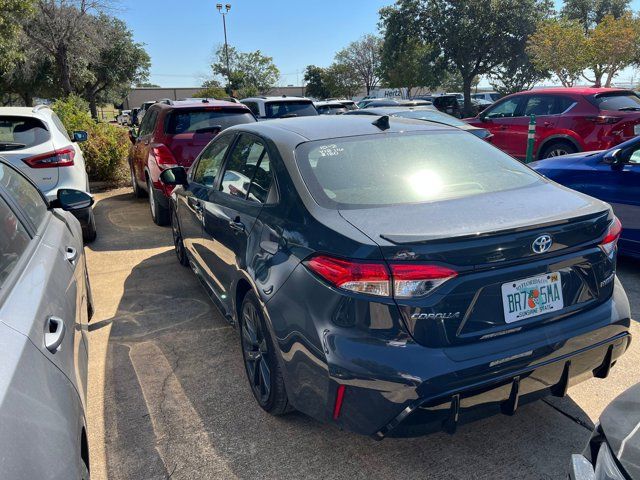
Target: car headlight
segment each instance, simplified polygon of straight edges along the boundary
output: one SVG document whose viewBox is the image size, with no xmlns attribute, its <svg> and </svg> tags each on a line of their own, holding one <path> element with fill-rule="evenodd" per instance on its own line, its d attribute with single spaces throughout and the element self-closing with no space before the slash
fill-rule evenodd
<svg viewBox="0 0 640 480">
<path fill-rule="evenodd" d="M 598 452 L 595 471 L 595 480 L 626 480 L 625 476 L 619 469 L 615 459 L 609 447 L 606 442 L 603 442 Z"/>
</svg>

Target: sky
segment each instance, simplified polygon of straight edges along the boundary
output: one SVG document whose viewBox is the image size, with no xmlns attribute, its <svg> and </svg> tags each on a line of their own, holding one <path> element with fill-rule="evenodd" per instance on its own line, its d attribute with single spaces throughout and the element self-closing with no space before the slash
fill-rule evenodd
<svg viewBox="0 0 640 480">
<path fill-rule="evenodd" d="M 228 43 L 243 51 L 261 50 L 264 55 L 272 56 L 281 73 L 281 85 L 300 85 L 306 65 L 329 66 L 335 53 L 364 34 L 377 32 L 378 12 L 381 7 L 392 4 L 394 0 L 325 0 L 321 2 L 308 0 L 230 0 L 231 10 L 227 16 Z M 203 80 L 211 76 L 211 58 L 216 47 L 224 42 L 222 19 L 215 7 L 217 1 L 193 0 L 138 0 L 134 2 L 122 0 L 114 14 L 128 23 L 136 41 L 143 43 L 152 60 L 150 82 L 166 87 L 187 87 L 200 86 Z"/>
</svg>

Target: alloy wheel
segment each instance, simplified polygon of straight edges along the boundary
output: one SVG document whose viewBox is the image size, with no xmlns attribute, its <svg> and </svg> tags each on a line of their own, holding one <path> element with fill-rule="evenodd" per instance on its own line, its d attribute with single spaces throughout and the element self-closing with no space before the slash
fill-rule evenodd
<svg viewBox="0 0 640 480">
<path fill-rule="evenodd" d="M 153 190 L 152 185 L 150 181 L 148 181 L 149 201 L 152 218 L 155 219 L 156 217 L 156 205 L 155 196 Z"/>
<path fill-rule="evenodd" d="M 269 365 L 269 353 L 266 340 L 262 326 L 262 322 L 255 306 L 251 302 L 247 302 L 243 305 L 242 316 L 242 343 L 244 360 L 250 384 L 254 394 L 262 406 L 269 400 L 271 389 L 271 371 Z"/>
<path fill-rule="evenodd" d="M 547 154 L 546 158 L 549 158 L 564 155 L 568 154 L 569 152 L 562 148 L 556 148 L 552 150 Z"/>
</svg>

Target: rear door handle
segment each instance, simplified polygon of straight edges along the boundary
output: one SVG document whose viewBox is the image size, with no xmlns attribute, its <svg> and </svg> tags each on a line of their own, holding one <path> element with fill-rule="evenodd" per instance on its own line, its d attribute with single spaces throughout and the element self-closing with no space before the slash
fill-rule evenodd
<svg viewBox="0 0 640 480">
<path fill-rule="evenodd" d="M 53 353 L 57 351 L 63 340 L 66 330 L 66 328 L 63 320 L 54 316 L 50 316 L 45 323 L 45 329 L 44 342 L 47 349 Z"/>
<path fill-rule="evenodd" d="M 229 224 L 230 228 L 238 233 L 246 232 L 245 231 L 245 225 L 241 222 L 239 217 L 236 217 L 234 220 L 229 222 Z"/>
<path fill-rule="evenodd" d="M 65 256 L 68 262 L 74 264 L 74 263 L 78 256 L 78 253 L 76 248 L 68 246 L 67 248 L 66 246 Z"/>
</svg>

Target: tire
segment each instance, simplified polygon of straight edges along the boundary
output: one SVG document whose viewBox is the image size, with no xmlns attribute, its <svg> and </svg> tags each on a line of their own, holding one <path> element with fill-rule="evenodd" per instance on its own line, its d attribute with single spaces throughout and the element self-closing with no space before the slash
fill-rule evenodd
<svg viewBox="0 0 640 480">
<path fill-rule="evenodd" d="M 543 148 L 539 155 L 539 159 L 545 159 L 567 154 L 575 153 L 579 150 L 571 142 L 565 141 L 552 141 Z"/>
<path fill-rule="evenodd" d="M 87 224 L 82 226 L 83 240 L 85 244 L 93 242 L 97 237 L 97 231 L 95 221 L 95 217 L 94 213 L 91 208 L 89 211 L 89 218 Z"/>
<path fill-rule="evenodd" d="M 242 302 L 240 319 L 240 340 L 245 368 L 250 388 L 259 406 L 268 413 L 277 416 L 285 414 L 293 410 L 289 403 L 285 387 L 282 371 L 276 356 L 274 344 L 264 318 L 259 301 L 253 291 L 248 291 Z"/>
<path fill-rule="evenodd" d="M 151 215 L 153 220 L 155 224 L 161 226 L 165 226 L 169 224 L 170 218 L 170 210 L 162 205 L 160 199 L 161 193 L 159 193 L 154 189 L 150 180 L 148 180 L 147 183 L 149 198 L 149 203 Z"/>
<path fill-rule="evenodd" d="M 141 198 L 145 197 L 145 193 L 143 189 L 141 189 L 137 182 L 134 171 L 133 167 L 130 167 L 130 172 L 132 188 L 134 197 L 137 198 Z"/>
<path fill-rule="evenodd" d="M 187 267 L 189 266 L 189 262 L 186 251 L 181 234 L 177 213 L 174 207 L 171 214 L 171 221 L 172 231 L 174 243 L 174 249 L 180 265 Z"/>
</svg>

